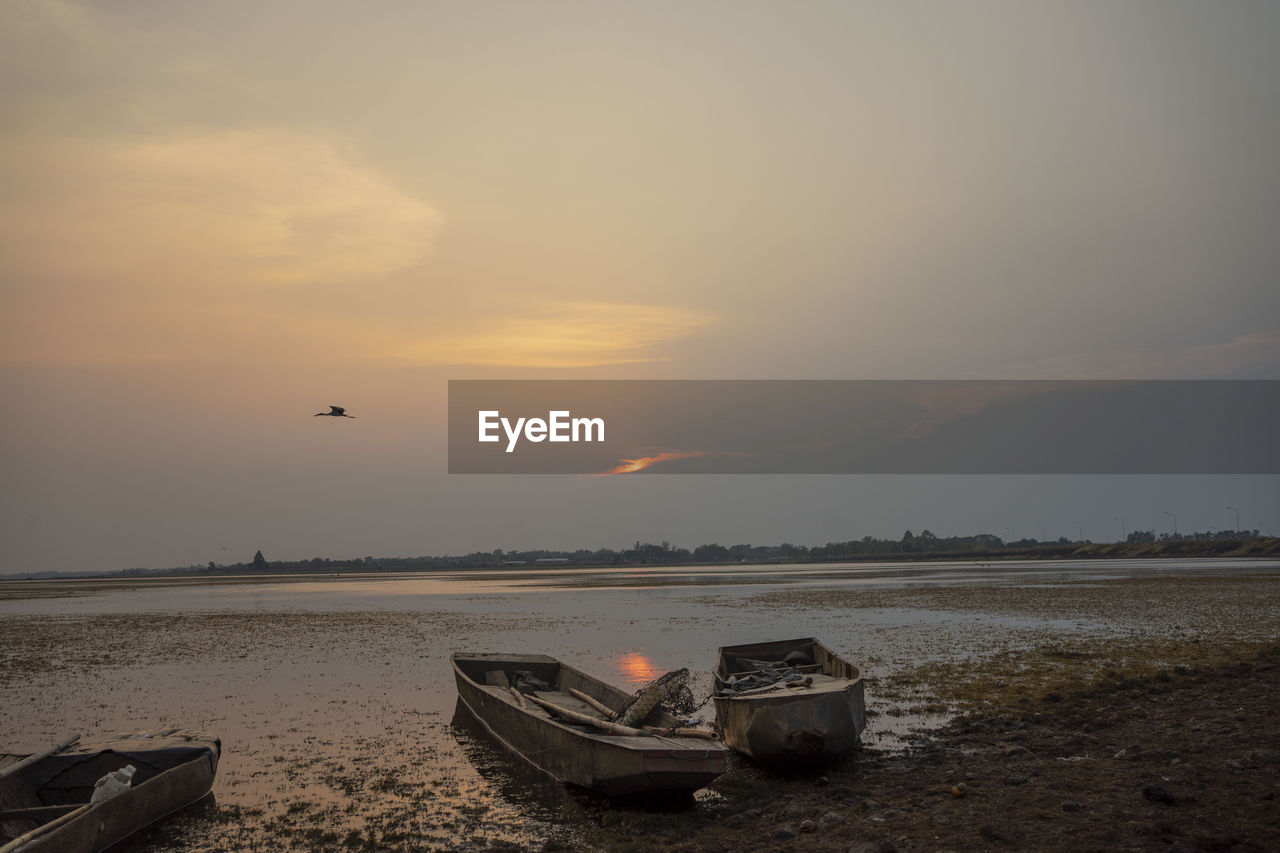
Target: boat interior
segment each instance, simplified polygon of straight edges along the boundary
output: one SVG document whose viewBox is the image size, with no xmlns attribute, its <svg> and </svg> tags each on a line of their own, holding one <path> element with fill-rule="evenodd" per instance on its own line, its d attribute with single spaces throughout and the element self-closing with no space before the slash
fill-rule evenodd
<svg viewBox="0 0 1280 853">
<path fill-rule="evenodd" d="M 860 676 L 858 669 L 832 654 L 825 646 L 811 638 L 727 647 L 722 649 L 715 674 L 718 690 L 722 696 L 726 693 L 745 694 L 776 691 L 791 687 L 819 688 L 837 683 L 845 683 Z"/>
<path fill-rule="evenodd" d="M 572 712 L 600 720 L 611 720 L 634 700 L 633 695 L 561 664 L 553 658 L 531 655 L 524 659 L 503 659 L 461 655 L 454 658 L 456 666 L 481 690 L 509 701 L 538 716 L 557 718 L 563 724 L 592 733 L 600 733 L 594 728 L 557 714 L 533 700 L 540 700 Z M 663 727 L 676 725 L 676 721 L 663 708 L 656 708 L 645 722 Z"/>
<path fill-rule="evenodd" d="M 41 825 L 88 803 L 99 779 L 128 765 L 136 767 L 130 786 L 136 788 L 161 773 L 186 762 L 208 757 L 208 745 L 175 743 L 158 748 L 149 740 L 151 733 L 139 733 L 134 735 L 125 735 L 101 744 L 102 748 L 89 750 L 82 747 L 48 756 L 9 773 L 5 770 L 22 762 L 23 755 L 0 755 L 0 840 L 12 840 Z"/>
</svg>

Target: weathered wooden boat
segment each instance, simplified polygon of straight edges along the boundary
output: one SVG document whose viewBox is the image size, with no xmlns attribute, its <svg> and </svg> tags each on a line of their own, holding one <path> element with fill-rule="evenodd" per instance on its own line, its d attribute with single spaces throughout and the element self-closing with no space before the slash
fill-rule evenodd
<svg viewBox="0 0 1280 853">
<path fill-rule="evenodd" d="M 636 697 L 546 655 L 503 653 L 456 653 L 450 656 L 460 699 L 490 735 L 509 750 L 558 780 L 613 796 L 692 793 L 724 772 L 727 749 L 708 732 L 676 734 L 676 720 L 659 707 L 646 719 L 656 731 L 611 724 L 615 731 L 603 730 L 610 716 L 623 712 Z M 541 683 L 540 689 L 528 689 L 529 678 Z M 515 689 L 523 683 L 525 692 Z"/>
<path fill-rule="evenodd" d="M 719 650 L 713 697 L 716 714 L 716 730 L 725 744 L 759 761 L 783 765 L 825 763 L 845 757 L 856 747 L 865 724 L 864 690 L 859 670 L 812 637 L 723 647 Z"/>
<path fill-rule="evenodd" d="M 83 740 L 76 736 L 40 753 L 25 755 L 0 754 L 0 853 L 97 853 L 116 843 L 149 824 L 205 796 L 211 789 L 220 755 L 220 740 L 203 732 L 169 729 L 163 731 L 126 733 Z M 110 786 L 97 783 L 131 765 L 135 768 L 128 786 L 119 785 L 114 796 L 107 796 Z M 103 788 L 94 802 L 95 786 Z"/>
</svg>

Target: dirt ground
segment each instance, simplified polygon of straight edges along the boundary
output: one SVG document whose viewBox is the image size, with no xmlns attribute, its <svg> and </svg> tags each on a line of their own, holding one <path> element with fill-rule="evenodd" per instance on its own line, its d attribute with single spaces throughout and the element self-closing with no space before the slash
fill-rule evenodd
<svg viewBox="0 0 1280 853">
<path fill-rule="evenodd" d="M 722 798 L 680 814 L 606 811 L 588 840 L 602 849 L 622 851 L 739 851 L 1084 850 L 1267 851 L 1280 849 L 1280 819 L 1276 780 L 1280 772 L 1280 729 L 1273 716 L 1280 700 L 1280 645 L 1264 645 L 1251 652 L 1235 651 L 1247 659 L 1200 670 L 1180 666 L 1135 680 L 1105 679 L 1075 693 L 1052 692 L 1013 708 L 962 716 L 899 755 L 869 749 L 830 772 L 785 777 L 743 767 L 715 784 Z"/>
</svg>

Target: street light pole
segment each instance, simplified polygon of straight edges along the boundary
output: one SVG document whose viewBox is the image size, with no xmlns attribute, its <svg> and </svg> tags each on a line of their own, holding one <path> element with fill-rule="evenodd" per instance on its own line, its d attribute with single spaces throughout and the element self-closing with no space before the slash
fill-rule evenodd
<svg viewBox="0 0 1280 853">
<path fill-rule="evenodd" d="M 1173 533 L 1175 537 L 1178 535 L 1178 530 L 1177 515 L 1171 512 L 1167 511 L 1163 514 L 1170 516 L 1173 520 Z"/>
<path fill-rule="evenodd" d="M 1118 521 L 1119 521 L 1122 529 L 1122 535 L 1121 542 L 1127 541 L 1127 533 L 1123 519 L 1118 515 L 1113 518 Z"/>
<path fill-rule="evenodd" d="M 1239 511 L 1233 507 L 1228 506 L 1227 509 L 1232 510 L 1235 514 L 1236 523 L 1235 528 L 1237 535 L 1240 535 L 1240 530 Z"/>
<path fill-rule="evenodd" d="M 1083 542 L 1084 538 L 1083 527 L 1079 521 L 1073 521 L 1072 523 L 1076 525 L 1078 529 L 1079 541 Z"/>
</svg>

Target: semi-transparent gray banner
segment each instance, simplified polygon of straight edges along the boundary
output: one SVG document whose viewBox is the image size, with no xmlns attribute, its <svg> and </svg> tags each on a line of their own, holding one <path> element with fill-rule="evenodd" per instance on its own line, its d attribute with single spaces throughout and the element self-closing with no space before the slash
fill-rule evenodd
<svg viewBox="0 0 1280 853">
<path fill-rule="evenodd" d="M 1280 474 L 1280 381 L 954 381 L 732 380 L 454 380 L 449 382 L 449 471 L 456 474 L 612 474 L 635 473 L 714 474 Z"/>
</svg>

